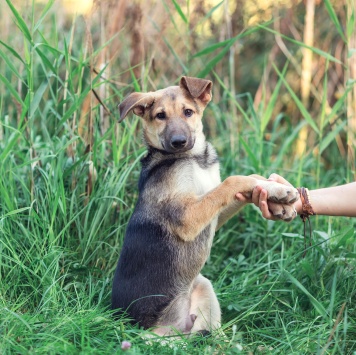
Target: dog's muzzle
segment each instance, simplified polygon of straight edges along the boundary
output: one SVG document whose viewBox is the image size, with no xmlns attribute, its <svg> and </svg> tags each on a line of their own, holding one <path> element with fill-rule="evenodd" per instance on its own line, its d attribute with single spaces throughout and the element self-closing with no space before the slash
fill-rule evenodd
<svg viewBox="0 0 356 355">
<path fill-rule="evenodd" d="M 179 150 L 185 148 L 188 142 L 188 140 L 186 136 L 184 135 L 174 135 L 171 137 L 170 144 L 171 148 Z"/>
</svg>

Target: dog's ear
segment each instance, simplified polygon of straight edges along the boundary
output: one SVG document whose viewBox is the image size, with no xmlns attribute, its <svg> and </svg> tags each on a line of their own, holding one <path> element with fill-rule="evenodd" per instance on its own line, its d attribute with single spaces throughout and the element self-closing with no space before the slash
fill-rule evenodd
<svg viewBox="0 0 356 355">
<path fill-rule="evenodd" d="M 149 93 L 143 93 L 135 92 L 126 97 L 119 105 L 120 117 L 119 122 L 122 122 L 129 112 L 133 110 L 134 114 L 139 115 L 137 116 L 143 117 L 145 110 L 150 108 L 154 102 L 154 96 Z"/>
<path fill-rule="evenodd" d="M 180 81 L 180 87 L 184 90 L 188 91 L 191 96 L 196 99 L 199 99 L 205 105 L 206 105 L 211 101 L 212 97 L 212 82 L 209 80 L 184 76 L 183 76 Z"/>
</svg>

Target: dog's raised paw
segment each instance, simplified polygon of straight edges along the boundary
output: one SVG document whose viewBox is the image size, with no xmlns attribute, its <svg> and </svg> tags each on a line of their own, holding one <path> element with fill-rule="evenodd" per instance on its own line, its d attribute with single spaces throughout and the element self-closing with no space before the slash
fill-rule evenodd
<svg viewBox="0 0 356 355">
<path fill-rule="evenodd" d="M 260 185 L 268 191 L 268 201 L 276 203 L 285 204 L 291 204 L 297 201 L 299 197 L 299 193 L 298 192 L 295 188 L 281 184 L 272 182 L 268 182 Z"/>
<path fill-rule="evenodd" d="M 270 211 L 273 215 L 273 216 L 286 222 L 289 222 L 293 220 L 297 215 L 297 213 L 293 205 L 282 204 L 280 203 L 270 202 L 268 205 Z"/>
</svg>

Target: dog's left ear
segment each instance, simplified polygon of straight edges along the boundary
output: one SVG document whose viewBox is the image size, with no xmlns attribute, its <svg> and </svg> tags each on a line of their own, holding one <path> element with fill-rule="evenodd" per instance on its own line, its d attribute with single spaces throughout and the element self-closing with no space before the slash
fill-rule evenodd
<svg viewBox="0 0 356 355">
<path fill-rule="evenodd" d="M 211 101 L 212 97 L 212 82 L 209 80 L 184 76 L 183 76 L 180 81 L 180 87 L 184 90 L 188 91 L 191 96 L 196 99 L 199 99 L 205 105 L 206 105 Z"/>
</svg>

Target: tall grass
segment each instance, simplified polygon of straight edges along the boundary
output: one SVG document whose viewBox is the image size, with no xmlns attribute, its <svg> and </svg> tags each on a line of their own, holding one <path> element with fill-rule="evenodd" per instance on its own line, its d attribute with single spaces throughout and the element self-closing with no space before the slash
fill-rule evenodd
<svg viewBox="0 0 356 355">
<path fill-rule="evenodd" d="M 164 15 L 170 19 L 170 33 L 163 32 L 162 39 L 169 58 L 174 58 L 179 74 L 175 77 L 172 70 L 156 75 L 148 62 L 124 65 L 129 48 L 120 31 L 115 37 L 91 43 L 86 24 L 79 18 L 61 28 L 59 11 L 52 0 L 41 8 L 35 4 L 24 14 L 10 0 L 0 9 L 11 27 L 0 43 L 0 236 L 0 353 L 120 353 L 122 340 L 132 342 L 130 353 L 188 353 L 353 354 L 356 350 L 356 330 L 355 221 L 350 219 L 318 217 L 313 220 L 313 242 L 303 259 L 304 245 L 301 220 L 286 224 L 262 220 L 255 207 L 248 207 L 217 233 L 210 258 L 202 273 L 212 280 L 222 307 L 224 337 L 217 334 L 197 344 L 195 339 L 173 340 L 166 346 L 155 342 L 149 345 L 143 336 L 147 333 L 131 325 L 124 317 L 118 320 L 111 318 L 110 303 L 111 282 L 128 220 L 136 200 L 140 158 L 144 155 L 138 118 L 131 117 L 118 126 L 116 106 L 126 93 L 135 90 L 149 90 L 175 83 L 180 74 L 208 76 L 214 81 L 214 99 L 205 113 L 205 126 L 208 137 L 220 151 L 222 175 L 260 173 L 266 176 L 273 172 L 281 173 L 293 183 L 310 187 L 335 185 L 346 182 L 349 171 L 340 146 L 345 138 L 347 95 L 355 83 L 348 82 L 343 92 L 329 108 L 327 88 L 329 70 L 325 69 L 318 115 L 303 105 L 294 89 L 291 63 L 273 63 L 272 71 L 275 84 L 269 95 L 267 82 L 262 83 L 263 98 L 257 105 L 249 92 L 235 94 L 229 85 L 234 79 L 229 72 L 223 75 L 226 55 L 239 40 L 253 41 L 254 36 L 265 36 L 273 30 L 270 22 L 250 28 L 235 37 L 220 41 L 210 36 L 194 50 L 189 39 L 200 26 L 204 26 L 224 4 L 218 3 L 192 26 L 192 9 L 177 1 L 164 3 Z M 116 45 L 115 38 L 121 38 L 122 59 L 93 71 L 95 61 L 101 53 Z M 295 146 L 301 127 L 307 127 L 314 139 L 303 156 L 296 155 Z M 343 41 L 345 37 L 331 2 L 325 4 L 329 21 Z M 313 47 L 314 54 L 330 62 L 338 61 L 332 54 Z M 299 51 L 304 43 L 282 35 Z M 288 111 L 290 104 L 297 113 L 298 123 Z M 99 26 L 93 20 L 92 36 Z M 101 103 L 91 96 L 94 91 L 101 99 Z M 136 68 L 143 69 L 137 77 Z"/>
</svg>

